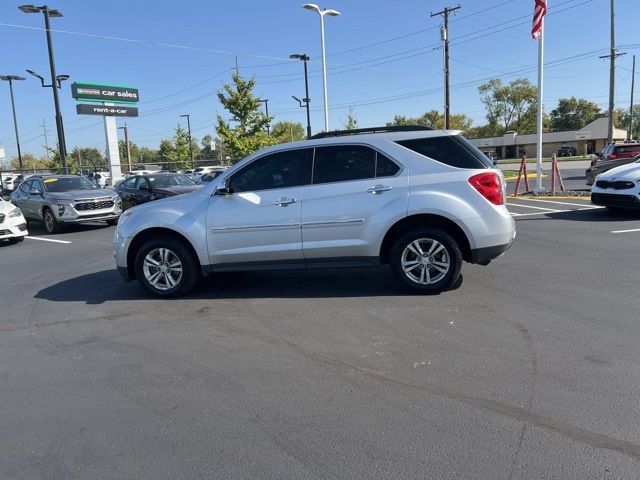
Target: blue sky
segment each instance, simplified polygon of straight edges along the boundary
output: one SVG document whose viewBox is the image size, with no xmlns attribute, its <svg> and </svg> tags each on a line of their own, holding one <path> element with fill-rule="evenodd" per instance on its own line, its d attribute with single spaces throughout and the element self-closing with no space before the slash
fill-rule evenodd
<svg viewBox="0 0 640 480">
<path fill-rule="evenodd" d="M 70 90 L 71 80 L 135 85 L 140 89 L 140 117 L 127 119 L 132 141 L 156 148 L 162 138 L 170 137 L 182 114 L 190 114 L 194 137 L 214 133 L 215 114 L 223 112 L 215 94 L 229 78 L 237 56 L 241 75 L 257 77 L 256 94 L 269 99 L 269 110 L 276 120 L 305 121 L 304 111 L 290 97 L 304 97 L 303 64 L 287 59 L 291 53 L 307 53 L 313 60 L 309 63 L 313 131 L 319 131 L 323 125 L 319 19 L 316 13 L 303 9 L 299 0 L 256 1 L 157 0 L 153 2 L 52 0 L 50 7 L 60 9 L 65 17 L 52 19 L 57 71 L 72 76 L 60 92 L 68 149 L 76 145 L 106 148 L 101 117 L 77 116 Z M 331 128 L 342 127 L 351 105 L 361 127 L 383 124 L 397 114 L 417 116 L 431 109 L 443 109 L 442 51 L 439 40 L 440 17 L 430 18 L 429 13 L 458 3 L 444 0 L 406 0 L 395 2 L 372 0 L 329 0 L 320 7 L 338 9 L 343 15 L 326 19 L 328 83 Z M 477 95 L 477 85 L 494 76 L 506 81 L 526 76 L 536 83 L 537 43 L 529 37 L 534 0 L 460 0 L 461 9 L 450 19 L 452 112 L 469 114 L 477 125 L 484 123 L 484 112 Z M 545 27 L 546 47 L 545 110 L 554 109 L 558 98 L 572 96 L 587 98 L 606 108 L 608 97 L 608 63 L 597 56 L 609 53 L 609 0 L 551 0 Z M 56 142 L 52 90 L 40 88 L 38 81 L 24 72 L 27 68 L 49 76 L 42 15 L 27 15 L 16 9 L 22 2 L 4 0 L 0 5 L 0 74 L 19 74 L 30 78 L 14 85 L 23 151 L 44 155 L 42 121 L 46 122 L 50 143 Z M 632 55 L 639 52 L 637 21 L 640 11 L 638 0 L 616 0 L 616 43 L 628 54 L 618 60 L 616 106 L 628 108 Z M 7 159 L 16 154 L 8 86 L 0 83 L 0 145 L 5 147 Z"/>
</svg>

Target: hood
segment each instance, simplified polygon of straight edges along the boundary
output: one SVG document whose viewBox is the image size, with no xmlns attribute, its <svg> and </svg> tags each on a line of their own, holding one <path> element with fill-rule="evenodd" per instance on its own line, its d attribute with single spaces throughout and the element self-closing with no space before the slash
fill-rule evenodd
<svg viewBox="0 0 640 480">
<path fill-rule="evenodd" d="M 13 210 L 13 209 L 17 207 L 15 205 L 11 203 L 6 201 L 0 200 L 0 213 L 2 214 L 6 214 Z"/>
<path fill-rule="evenodd" d="M 86 199 L 104 198 L 104 199 L 117 197 L 116 193 L 110 190 L 100 189 L 94 190 L 73 190 L 62 192 L 46 192 L 47 197 L 57 200 L 68 201 L 72 201 Z"/>
<path fill-rule="evenodd" d="M 155 193 L 160 193 L 169 196 L 180 195 L 190 193 L 202 187 L 201 185 L 193 185 L 191 186 L 175 186 L 156 188 L 152 191 Z"/>
<path fill-rule="evenodd" d="M 628 164 L 622 165 L 611 169 L 599 175 L 598 174 L 598 179 L 606 180 L 610 180 L 614 178 L 617 180 L 625 179 L 632 180 L 640 180 L 640 163 L 635 162 Z"/>
</svg>

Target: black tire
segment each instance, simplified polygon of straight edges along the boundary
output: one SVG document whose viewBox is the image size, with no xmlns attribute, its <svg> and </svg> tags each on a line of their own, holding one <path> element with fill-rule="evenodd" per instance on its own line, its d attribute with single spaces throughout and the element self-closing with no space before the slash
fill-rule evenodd
<svg viewBox="0 0 640 480">
<path fill-rule="evenodd" d="M 420 228 L 407 233 L 397 239 L 390 252 L 390 266 L 398 281 L 415 293 L 426 294 L 437 294 L 449 288 L 458 280 L 462 264 L 462 256 L 460 248 L 454 239 L 444 231 L 434 228 Z M 428 257 L 417 255 L 418 252 L 428 253 L 427 249 L 435 245 L 435 255 Z M 408 267 L 415 263 L 415 267 L 406 273 L 403 267 L 403 260 Z M 409 246 L 417 242 L 420 247 L 419 251 L 411 250 Z M 421 279 L 427 280 L 427 274 L 433 283 L 420 283 Z M 442 266 L 448 264 L 447 268 Z"/>
<path fill-rule="evenodd" d="M 53 234 L 60 233 L 62 229 L 60 224 L 57 221 L 53 213 L 50 208 L 46 207 L 43 211 L 43 217 L 44 225 L 46 230 L 49 234 Z"/>
<path fill-rule="evenodd" d="M 155 295 L 165 297 L 183 295 L 190 291 L 196 284 L 201 277 L 199 264 L 193 253 L 181 240 L 168 236 L 163 236 L 148 241 L 137 251 L 135 259 L 135 271 L 137 280 L 149 291 Z M 180 261 L 182 271 L 178 279 L 176 274 L 169 271 L 165 273 L 160 272 L 157 285 L 152 284 L 145 273 L 145 259 L 150 253 L 153 259 L 157 259 L 156 254 L 160 249 L 169 250 L 170 254 L 163 265 L 168 266 L 175 264 L 174 258 Z M 151 266 L 146 268 L 151 276 L 159 271 L 160 267 Z M 177 282 L 172 287 L 170 278 Z"/>
<path fill-rule="evenodd" d="M 118 219 L 111 219 L 106 221 L 107 225 L 111 227 L 112 226 L 116 226 L 118 222 Z"/>
</svg>

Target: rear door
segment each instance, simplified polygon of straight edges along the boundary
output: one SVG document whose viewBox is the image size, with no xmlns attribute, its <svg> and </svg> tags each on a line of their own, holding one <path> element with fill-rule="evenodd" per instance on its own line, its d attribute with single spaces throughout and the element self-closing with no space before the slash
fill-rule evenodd
<svg viewBox="0 0 640 480">
<path fill-rule="evenodd" d="M 408 200 L 408 176 L 400 164 L 368 146 L 348 144 L 339 146 L 316 147 L 314 151 L 312 184 L 304 188 L 302 200 L 302 231 L 304 256 L 309 264 L 326 261 L 367 262 L 377 258 L 380 242 L 388 226 L 406 215 Z"/>
</svg>

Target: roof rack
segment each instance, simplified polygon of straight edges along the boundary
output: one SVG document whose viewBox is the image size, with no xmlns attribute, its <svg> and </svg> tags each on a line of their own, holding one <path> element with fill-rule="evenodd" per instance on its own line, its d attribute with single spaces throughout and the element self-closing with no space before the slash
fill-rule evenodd
<svg viewBox="0 0 640 480">
<path fill-rule="evenodd" d="M 355 135 L 367 133 L 397 132 L 418 131 L 422 131 L 433 130 L 433 128 L 416 125 L 399 125 L 397 126 L 387 126 L 364 128 L 345 130 L 338 130 L 326 132 L 322 132 L 314 135 L 309 139 L 319 139 L 331 137 Z"/>
</svg>

